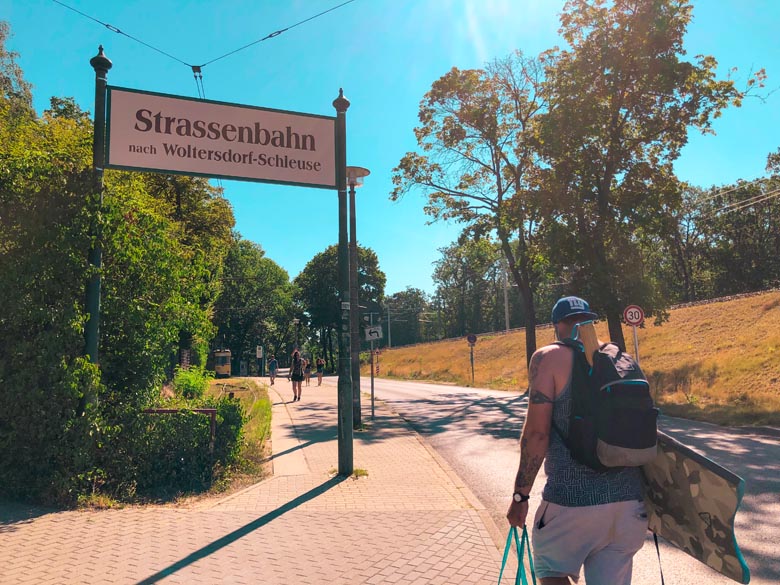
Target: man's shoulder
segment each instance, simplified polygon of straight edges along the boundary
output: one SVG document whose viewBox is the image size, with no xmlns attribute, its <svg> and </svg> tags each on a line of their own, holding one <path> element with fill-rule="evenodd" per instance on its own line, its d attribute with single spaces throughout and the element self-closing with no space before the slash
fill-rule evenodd
<svg viewBox="0 0 780 585">
<path fill-rule="evenodd" d="M 560 367 L 567 368 L 571 363 L 572 349 L 564 344 L 553 343 L 539 348 L 535 353 L 533 359 L 539 363 L 541 367 L 556 370 Z"/>
<path fill-rule="evenodd" d="M 535 353 L 535 355 L 537 354 L 541 357 L 552 356 L 565 355 L 569 355 L 571 351 L 571 348 L 563 344 L 555 342 L 544 346 L 538 349 Z"/>
</svg>

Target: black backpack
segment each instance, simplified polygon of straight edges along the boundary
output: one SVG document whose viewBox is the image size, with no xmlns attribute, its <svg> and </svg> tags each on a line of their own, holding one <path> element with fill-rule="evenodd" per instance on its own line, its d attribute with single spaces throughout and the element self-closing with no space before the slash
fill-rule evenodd
<svg viewBox="0 0 780 585">
<path fill-rule="evenodd" d="M 636 361 L 629 354 L 622 352 L 614 343 L 606 343 L 594 352 L 592 369 L 586 358 L 582 344 L 571 339 L 556 343 L 573 348 L 574 358 L 571 385 L 572 405 L 567 438 L 555 424 L 554 429 L 561 437 L 575 460 L 597 471 L 605 471 L 615 468 L 640 466 L 653 460 L 657 452 L 657 419 L 659 412 L 654 406 L 648 383 Z"/>
</svg>

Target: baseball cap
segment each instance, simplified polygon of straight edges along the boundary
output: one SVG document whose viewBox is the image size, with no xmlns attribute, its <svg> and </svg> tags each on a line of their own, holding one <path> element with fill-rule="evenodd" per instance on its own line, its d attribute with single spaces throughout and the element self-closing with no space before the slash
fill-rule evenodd
<svg viewBox="0 0 780 585">
<path fill-rule="evenodd" d="M 560 299 L 556 302 L 552 310 L 552 321 L 554 324 L 568 317 L 575 315 L 585 315 L 595 320 L 598 316 L 596 313 L 591 312 L 588 302 L 581 298 L 574 296 L 568 296 Z"/>
</svg>

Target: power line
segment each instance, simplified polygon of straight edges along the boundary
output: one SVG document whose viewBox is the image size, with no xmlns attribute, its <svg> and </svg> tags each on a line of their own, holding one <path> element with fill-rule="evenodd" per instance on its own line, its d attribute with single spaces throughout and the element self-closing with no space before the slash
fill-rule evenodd
<svg viewBox="0 0 780 585">
<path fill-rule="evenodd" d="M 768 179 L 768 177 L 760 177 L 753 180 L 749 181 L 745 183 L 741 183 L 727 190 L 723 191 L 719 191 L 704 197 L 700 199 L 696 199 L 695 204 L 701 204 L 706 202 L 717 197 L 725 195 L 737 190 L 744 188 L 753 184 L 754 183 Z"/>
<path fill-rule="evenodd" d="M 348 0 L 343 3 L 287 27 L 273 32 L 261 38 L 207 62 L 200 66 L 203 67 L 227 57 L 266 40 L 276 37 L 287 31 L 300 25 L 315 19 L 355 1 L 356 0 Z"/>
<path fill-rule="evenodd" d="M 252 46 L 280 35 L 298 26 L 327 14 L 355 1 L 356 0 L 347 0 L 342 3 L 317 14 L 286 27 L 273 32 L 263 37 L 204 63 L 200 65 L 192 65 L 165 51 L 125 32 L 112 24 L 104 22 L 92 16 L 66 4 L 60 0 L 51 0 L 55 3 L 80 15 L 101 25 L 111 31 L 124 36 L 152 50 L 170 58 L 192 69 L 196 76 L 196 84 L 199 74 L 202 85 L 202 74 L 201 69 L 208 65 L 244 50 Z"/>
<path fill-rule="evenodd" d="M 52 0 L 53 2 L 103 26 L 111 31 L 124 36 L 150 49 L 166 56 L 188 67 L 192 67 L 193 66 L 163 50 L 149 44 L 123 31 L 117 27 L 108 23 L 102 21 L 64 3 L 59 0 Z"/>
<path fill-rule="evenodd" d="M 708 219 L 722 212 L 725 213 L 729 213 L 733 211 L 738 211 L 756 204 L 778 196 L 780 195 L 780 188 L 779 188 L 772 191 L 758 195 L 742 201 L 736 202 L 714 211 L 704 219 Z"/>
</svg>

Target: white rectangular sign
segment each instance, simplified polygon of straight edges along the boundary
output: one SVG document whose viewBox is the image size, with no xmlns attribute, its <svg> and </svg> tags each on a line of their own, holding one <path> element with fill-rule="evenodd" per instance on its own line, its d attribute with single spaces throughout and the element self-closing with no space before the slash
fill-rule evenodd
<svg viewBox="0 0 780 585">
<path fill-rule="evenodd" d="M 365 337 L 367 341 L 379 340 L 383 338 L 383 330 L 381 325 L 374 325 L 372 326 L 367 326 L 365 329 Z"/>
<path fill-rule="evenodd" d="M 108 110 L 106 167 L 230 178 L 336 189 L 335 164 L 335 118 L 203 100 L 110 87 L 108 91 Z"/>
</svg>

